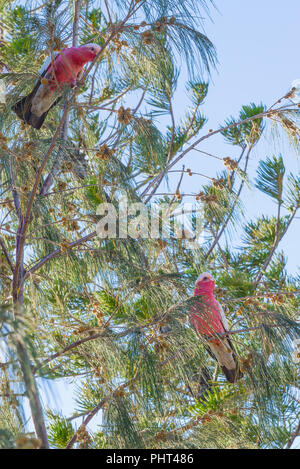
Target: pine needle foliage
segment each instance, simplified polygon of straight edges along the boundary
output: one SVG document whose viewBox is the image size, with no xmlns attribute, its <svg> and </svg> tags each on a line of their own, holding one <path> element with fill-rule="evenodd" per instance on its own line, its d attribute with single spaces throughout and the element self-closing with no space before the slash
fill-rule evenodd
<svg viewBox="0 0 300 469">
<path fill-rule="evenodd" d="M 85 448 L 283 448 L 290 445 L 299 421 L 299 371 L 293 357 L 294 341 L 299 335 L 299 279 L 287 273 L 285 254 L 277 248 L 293 222 L 300 205 L 300 176 L 288 172 L 283 155 L 260 156 L 254 185 L 274 203 L 275 215 L 265 214 L 251 221 L 246 217 L 241 200 L 242 189 L 251 183 L 248 169 L 251 152 L 266 130 L 266 120 L 272 113 L 284 129 L 292 131 L 296 140 L 297 111 L 278 106 L 268 109 L 262 104 L 242 105 L 238 118 L 229 117 L 219 132 L 235 153 L 237 145 L 241 151 L 239 159 L 223 157 L 224 168 L 213 177 L 176 165 L 180 180 L 169 179 L 171 168 L 214 132 L 203 136 L 205 101 L 209 95 L 209 79 L 217 60 L 214 46 L 202 31 L 202 17 L 210 12 L 213 3 L 205 0 L 89 1 L 50 0 L 25 2 L 0 1 L 0 79 L 5 85 L 5 103 L 0 106 L 0 338 L 0 447 Z M 77 39 L 79 44 L 95 42 L 103 49 L 83 81 L 76 84 L 76 96 L 66 88 L 59 104 L 51 110 L 40 132 L 22 124 L 10 107 L 33 88 L 43 61 Z M 188 320 L 193 300 L 193 286 L 200 272 L 211 270 L 218 282 L 217 297 L 224 307 L 231 328 L 229 333 L 244 375 L 240 382 L 229 385 L 208 350 L 207 339 L 198 337 Z M 101 203 L 109 203 L 120 216 L 115 228 L 120 233 L 123 197 L 143 210 L 155 200 L 157 214 L 169 213 L 174 217 L 157 238 L 149 236 L 150 227 L 141 225 L 134 236 L 98 237 L 95 227 L 104 217 L 96 211 Z M 176 214 L 182 205 L 181 181 L 191 176 L 204 178 L 193 198 L 202 215 L 201 239 L 192 239 L 185 230 L 180 238 L 175 234 L 182 226 Z M 62 380 L 75 383 L 74 410 L 71 416 L 42 405 L 37 380 L 44 385 Z M 189 103 L 177 112 L 176 93 L 178 83 L 186 85 Z M 70 106 L 63 133 L 58 130 L 67 102 Z M 233 231 L 242 230 L 239 245 L 231 243 Z M 160 193 L 161 181 L 167 180 L 170 193 Z M 195 213 L 185 213 L 191 227 L 195 225 Z M 23 415 L 26 398 L 30 405 L 30 415 Z M 130 224 L 139 213 L 129 213 Z"/>
</svg>

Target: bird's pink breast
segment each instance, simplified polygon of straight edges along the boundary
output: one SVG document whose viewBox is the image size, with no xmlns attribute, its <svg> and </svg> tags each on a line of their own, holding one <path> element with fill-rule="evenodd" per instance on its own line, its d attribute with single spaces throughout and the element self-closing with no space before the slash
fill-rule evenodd
<svg viewBox="0 0 300 469">
<path fill-rule="evenodd" d="M 52 70 L 52 66 L 49 67 L 49 75 L 55 76 L 54 80 L 59 84 L 65 83 L 70 85 L 75 83 L 78 74 L 82 71 L 84 66 L 87 62 L 92 60 L 89 53 L 84 54 L 77 48 L 70 48 L 68 49 L 64 49 L 56 59 L 54 65 L 54 74 Z"/>
<path fill-rule="evenodd" d="M 211 336 L 217 333 L 224 333 L 225 331 L 221 319 L 220 312 L 220 308 L 218 303 L 213 295 L 200 295 L 199 298 L 199 302 L 195 302 L 190 311 L 190 320 L 193 325 L 201 336 L 203 333 L 204 335 Z"/>
</svg>

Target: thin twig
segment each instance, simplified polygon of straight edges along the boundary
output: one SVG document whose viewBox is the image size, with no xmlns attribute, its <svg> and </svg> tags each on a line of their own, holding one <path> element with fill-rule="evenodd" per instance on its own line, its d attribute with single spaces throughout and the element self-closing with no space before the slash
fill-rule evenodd
<svg viewBox="0 0 300 469">
<path fill-rule="evenodd" d="M 10 268 L 13 274 L 14 270 L 14 267 L 7 250 L 3 240 L 0 236 L 0 244 L 2 248 L 4 255 Z"/>
<path fill-rule="evenodd" d="M 281 235 L 279 231 L 280 213 L 280 209 L 278 214 L 279 218 L 277 220 L 277 230 L 274 242 L 272 247 L 263 267 L 258 274 L 254 282 L 255 285 L 258 285 L 271 261 L 274 254 L 280 242 L 283 238 L 287 232 L 296 214 L 299 207 L 297 206 L 294 211 L 290 217 L 288 222 L 285 228 L 282 232 Z"/>
<path fill-rule="evenodd" d="M 208 139 L 215 135 L 248 122 L 264 117 L 268 114 L 276 114 L 289 110 L 293 105 L 288 105 L 272 110 L 267 110 L 263 112 L 240 121 L 236 122 L 224 127 L 218 129 L 207 134 L 203 136 L 198 139 L 185 150 L 183 151 L 173 160 L 154 178 L 141 195 L 143 198 L 153 186 L 157 189 L 165 174 L 175 165 L 188 153 L 192 150 L 203 141 Z"/>
<path fill-rule="evenodd" d="M 295 440 L 299 435 L 300 437 L 300 419 L 297 427 L 296 430 L 292 433 L 290 438 L 287 444 L 287 447 L 285 448 L 289 449 L 291 448 Z"/>
</svg>

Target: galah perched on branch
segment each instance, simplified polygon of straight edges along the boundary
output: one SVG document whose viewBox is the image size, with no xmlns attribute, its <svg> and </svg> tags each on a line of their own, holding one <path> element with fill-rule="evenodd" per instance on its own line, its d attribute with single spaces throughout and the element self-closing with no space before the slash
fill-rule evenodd
<svg viewBox="0 0 300 469">
<path fill-rule="evenodd" d="M 40 71 L 39 78 L 30 94 L 18 101 L 12 108 L 15 113 L 25 122 L 35 128 L 40 129 L 46 117 L 49 110 L 58 102 L 63 91 L 63 84 L 74 86 L 86 63 L 92 62 L 100 51 L 100 46 L 96 44 L 88 44 L 78 47 L 73 47 L 62 49 L 62 51 L 51 59 L 50 57 L 43 65 Z"/>
<path fill-rule="evenodd" d="M 223 311 L 222 307 L 215 298 L 213 293 L 215 286 L 215 281 L 210 273 L 204 272 L 198 278 L 194 290 L 193 297 L 199 297 L 199 301 L 195 301 L 190 311 L 190 321 L 195 328 L 199 336 L 206 338 L 209 347 L 212 353 L 220 365 L 228 381 L 232 384 L 243 376 L 239 369 L 239 366 L 234 354 L 233 346 L 228 336 L 224 335 L 217 336 L 225 333 L 229 328 L 227 320 Z"/>
</svg>

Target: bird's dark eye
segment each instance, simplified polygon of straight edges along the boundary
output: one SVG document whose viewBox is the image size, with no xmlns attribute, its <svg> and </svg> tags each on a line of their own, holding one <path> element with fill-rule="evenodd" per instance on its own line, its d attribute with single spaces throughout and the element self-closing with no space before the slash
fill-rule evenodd
<svg viewBox="0 0 300 469">
<path fill-rule="evenodd" d="M 203 280 L 207 280 L 208 278 L 209 277 L 204 277 Z"/>
<path fill-rule="evenodd" d="M 94 51 L 94 47 L 93 48 L 92 46 L 91 51 Z"/>
</svg>

